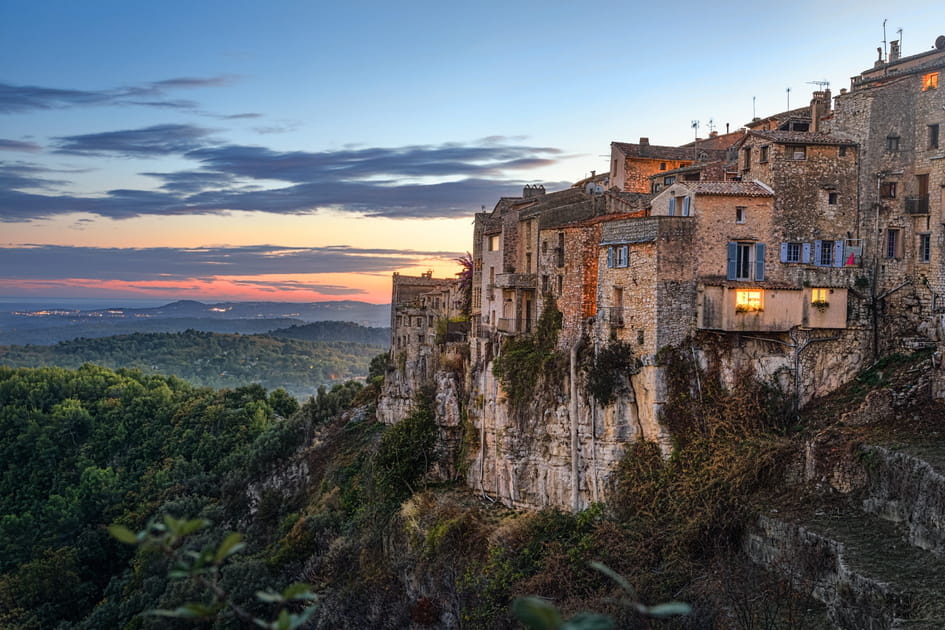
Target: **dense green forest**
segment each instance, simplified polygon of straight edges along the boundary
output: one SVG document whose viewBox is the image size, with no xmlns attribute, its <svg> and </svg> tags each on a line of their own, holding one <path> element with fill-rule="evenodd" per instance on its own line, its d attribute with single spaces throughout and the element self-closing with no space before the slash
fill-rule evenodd
<svg viewBox="0 0 945 630">
<path fill-rule="evenodd" d="M 269 389 L 282 387 L 294 396 L 302 398 L 315 394 L 319 385 L 328 385 L 367 375 L 370 359 L 383 350 L 383 346 L 349 341 L 315 341 L 256 335 L 229 335 L 188 330 L 180 333 L 139 333 L 101 338 L 64 341 L 52 346 L 0 346 L 0 364 L 15 367 L 38 367 L 52 365 L 74 369 L 85 363 L 94 363 L 112 368 L 136 368 L 147 374 L 156 373 L 178 376 L 196 385 L 212 387 L 237 387 L 250 383 L 258 383 Z M 362 327 L 352 324 L 348 326 L 322 328 L 321 338 L 350 338 L 351 334 L 363 334 Z"/>
<path fill-rule="evenodd" d="M 268 334 L 275 337 L 285 337 L 310 341 L 344 341 L 355 342 L 378 346 L 388 346 L 390 342 L 390 328 L 368 327 L 352 322 L 334 321 L 326 321 L 293 326 L 272 330 Z"/>
<path fill-rule="evenodd" d="M 133 552 L 110 538 L 104 526 L 115 521 L 139 528 L 156 512 L 206 515 L 221 523 L 238 506 L 246 479 L 302 442 L 306 436 L 298 420 L 289 420 L 300 407 L 283 389 L 268 393 L 258 385 L 218 391 L 194 387 L 177 378 L 85 365 L 74 371 L 59 368 L 15 369 L 0 367 L 0 628 L 45 628 L 64 627 L 119 628 L 129 622 L 144 602 L 153 603 L 179 595 L 163 576 L 165 567 L 142 564 L 132 569 L 128 564 Z M 248 568 L 253 583 L 269 578 L 265 563 Z"/>
</svg>

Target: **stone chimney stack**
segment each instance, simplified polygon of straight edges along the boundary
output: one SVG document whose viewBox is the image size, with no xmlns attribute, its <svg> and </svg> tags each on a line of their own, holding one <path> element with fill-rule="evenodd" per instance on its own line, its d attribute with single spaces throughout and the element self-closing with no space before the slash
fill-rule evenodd
<svg viewBox="0 0 945 630">
<path fill-rule="evenodd" d="M 526 199 L 531 198 L 535 198 L 541 196 L 545 194 L 544 186 L 540 184 L 534 185 L 524 185 L 522 197 Z"/>
<path fill-rule="evenodd" d="M 641 137 L 639 141 L 639 144 L 648 146 L 649 145 L 649 141 L 648 137 Z"/>
<path fill-rule="evenodd" d="M 894 40 L 889 42 L 890 46 L 889 57 L 888 63 L 893 63 L 899 60 L 901 55 L 900 52 L 900 44 L 899 40 Z"/>
<path fill-rule="evenodd" d="M 832 106 L 832 100 L 829 88 L 819 91 L 813 92 L 810 108 L 811 124 L 810 131 L 814 132 L 818 131 L 819 124 L 821 119 L 831 112 Z"/>
</svg>

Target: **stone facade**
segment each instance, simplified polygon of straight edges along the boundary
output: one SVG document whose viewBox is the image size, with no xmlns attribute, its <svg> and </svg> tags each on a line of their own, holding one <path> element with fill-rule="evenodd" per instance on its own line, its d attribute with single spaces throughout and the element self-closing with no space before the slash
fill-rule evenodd
<svg viewBox="0 0 945 630">
<path fill-rule="evenodd" d="M 828 89 L 817 91 L 807 106 L 752 121 L 743 130 L 680 147 L 613 142 L 610 173 L 586 178 L 567 190 L 546 193 L 541 186 L 527 186 L 520 197 L 500 199 L 492 211 L 476 213 L 473 234 L 472 332 L 466 345 L 436 339 L 437 296 L 449 296 L 448 284 L 415 286 L 412 279 L 394 277 L 393 365 L 378 412 L 385 422 L 403 418 L 422 382 L 437 386 L 437 416 L 446 444 L 456 445 L 460 433 L 479 436 L 466 458 L 468 485 L 517 508 L 554 505 L 576 510 L 605 497 L 626 442 L 641 437 L 670 445 L 659 415 L 666 396 L 665 374 L 657 359 L 662 348 L 676 347 L 703 365 L 718 361 L 723 383 L 732 387 L 747 369 L 792 395 L 798 405 L 836 389 L 885 352 L 933 341 L 944 344 L 936 356 L 937 374 L 929 378 L 935 395 L 945 397 L 945 228 L 945 153 L 939 148 L 945 140 L 945 98 L 932 74 L 945 71 L 945 49 L 876 65 L 856 78 L 834 101 Z M 529 403 L 513 410 L 491 369 L 509 338 L 532 335 L 547 298 L 552 298 L 564 317 L 555 354 Z M 586 366 L 595 353 L 615 340 L 629 344 L 641 365 L 614 403 L 601 407 L 585 394 Z"/>
</svg>

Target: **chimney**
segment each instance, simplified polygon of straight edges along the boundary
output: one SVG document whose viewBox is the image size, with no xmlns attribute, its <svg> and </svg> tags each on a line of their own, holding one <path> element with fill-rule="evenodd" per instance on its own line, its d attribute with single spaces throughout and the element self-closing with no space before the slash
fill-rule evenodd
<svg viewBox="0 0 945 630">
<path fill-rule="evenodd" d="M 522 197 L 526 199 L 531 198 L 535 198 L 541 196 L 545 194 L 544 186 L 540 184 L 534 185 L 524 185 Z"/>
<path fill-rule="evenodd" d="M 829 89 L 824 89 L 826 90 L 813 92 L 812 99 L 810 103 L 810 111 L 811 121 L 810 132 L 818 132 L 819 122 L 831 109 L 831 102 Z"/>
<path fill-rule="evenodd" d="M 639 144 L 642 145 L 649 145 L 649 141 L 648 137 L 641 137 L 639 141 Z"/>
<path fill-rule="evenodd" d="M 890 44 L 889 59 L 889 63 L 894 63 L 900 59 L 900 44 L 899 40 L 894 40 L 889 42 Z"/>
<path fill-rule="evenodd" d="M 715 138 L 718 136 L 718 132 L 714 130 L 711 130 L 709 136 L 711 138 Z"/>
</svg>

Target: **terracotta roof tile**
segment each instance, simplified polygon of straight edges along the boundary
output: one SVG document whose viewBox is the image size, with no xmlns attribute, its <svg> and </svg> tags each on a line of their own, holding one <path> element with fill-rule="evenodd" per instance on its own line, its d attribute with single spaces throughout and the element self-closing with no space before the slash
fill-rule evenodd
<svg viewBox="0 0 945 630">
<path fill-rule="evenodd" d="M 777 130 L 772 131 L 750 131 L 749 135 L 758 137 L 769 140 L 773 142 L 785 144 L 809 144 L 832 145 L 856 145 L 854 141 L 837 137 L 826 133 L 819 132 L 783 131 Z"/>
<path fill-rule="evenodd" d="M 750 197 L 774 197 L 773 193 L 768 189 L 760 184 L 755 182 L 703 181 L 705 182 L 681 182 L 681 184 L 689 188 L 696 194 L 703 195 L 735 196 Z"/>
</svg>

